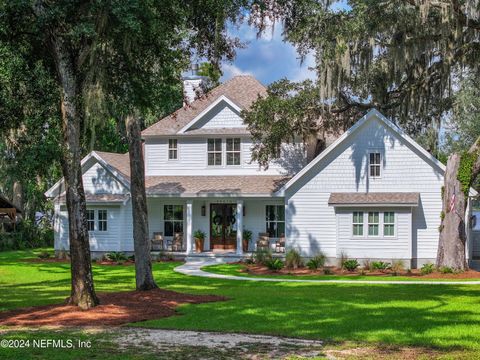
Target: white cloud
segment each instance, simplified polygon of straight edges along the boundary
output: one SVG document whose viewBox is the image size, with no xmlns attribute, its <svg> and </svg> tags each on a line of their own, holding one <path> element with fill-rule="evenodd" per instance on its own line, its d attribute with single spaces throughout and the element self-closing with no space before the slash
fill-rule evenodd
<svg viewBox="0 0 480 360">
<path fill-rule="evenodd" d="M 248 71 L 244 71 L 235 65 L 234 64 L 224 63 L 222 66 L 223 74 L 223 78 L 228 79 L 235 76 L 242 75 L 253 75 L 252 72 Z"/>
</svg>

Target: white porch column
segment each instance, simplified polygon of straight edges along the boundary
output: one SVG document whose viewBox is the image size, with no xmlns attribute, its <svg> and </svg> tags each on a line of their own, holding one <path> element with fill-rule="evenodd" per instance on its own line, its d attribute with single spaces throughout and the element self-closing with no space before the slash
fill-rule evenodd
<svg viewBox="0 0 480 360">
<path fill-rule="evenodd" d="M 237 200 L 236 222 L 237 224 L 237 246 L 236 252 L 238 255 L 242 255 L 243 253 L 242 238 L 243 240 L 243 200 Z"/>
<path fill-rule="evenodd" d="M 186 205 L 186 253 L 188 254 L 192 253 L 193 249 L 192 244 L 193 246 L 193 228 L 192 223 L 193 223 L 192 219 L 193 213 L 193 200 L 189 199 L 191 200 L 187 200 Z"/>
</svg>

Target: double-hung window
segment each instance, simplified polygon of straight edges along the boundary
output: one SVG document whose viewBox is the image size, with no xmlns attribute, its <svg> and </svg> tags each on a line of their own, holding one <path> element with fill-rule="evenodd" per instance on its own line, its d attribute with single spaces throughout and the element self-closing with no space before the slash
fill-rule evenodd
<svg viewBox="0 0 480 360">
<path fill-rule="evenodd" d="M 108 215 L 107 210 L 98 210 L 98 231 L 107 231 L 108 229 Z"/>
<path fill-rule="evenodd" d="M 363 212 L 353 212 L 353 235 L 356 236 L 363 236 L 364 232 L 363 231 L 363 226 L 364 221 L 363 216 Z"/>
<path fill-rule="evenodd" d="M 87 221 L 87 225 L 88 231 L 94 231 L 95 229 L 95 211 L 90 209 L 88 209 L 86 213 Z"/>
<path fill-rule="evenodd" d="M 384 230 L 384 236 L 395 236 L 395 213 L 393 212 L 384 212 L 384 220 L 383 224 Z"/>
<path fill-rule="evenodd" d="M 240 165 L 241 152 L 240 148 L 241 144 L 240 138 L 227 138 L 226 141 L 226 164 L 229 165 Z"/>
<path fill-rule="evenodd" d="M 278 238 L 285 234 L 285 209 L 284 205 L 266 205 L 266 231 L 270 237 Z"/>
<path fill-rule="evenodd" d="M 381 176 L 381 157 L 380 152 L 370 152 L 369 155 L 369 176 L 372 178 L 376 178 Z"/>
<path fill-rule="evenodd" d="M 207 144 L 207 149 L 208 165 L 211 166 L 221 166 L 222 164 L 222 139 L 208 139 Z"/>
<path fill-rule="evenodd" d="M 164 230 L 165 236 L 174 236 L 175 233 L 183 233 L 183 205 L 164 205 Z"/>
<path fill-rule="evenodd" d="M 371 236 L 378 236 L 379 234 L 379 212 L 369 212 L 368 215 L 368 235 Z"/>
<path fill-rule="evenodd" d="M 177 160 L 178 158 L 178 143 L 177 139 L 169 139 L 168 148 L 168 159 L 171 160 Z"/>
</svg>

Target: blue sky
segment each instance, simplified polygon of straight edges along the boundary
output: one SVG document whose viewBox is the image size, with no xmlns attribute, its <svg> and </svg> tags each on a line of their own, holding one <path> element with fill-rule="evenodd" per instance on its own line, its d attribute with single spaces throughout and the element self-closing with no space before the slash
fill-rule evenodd
<svg viewBox="0 0 480 360">
<path fill-rule="evenodd" d="M 235 59 L 232 63 L 224 62 L 222 68 L 224 74 L 221 80 L 225 81 L 236 75 L 245 74 L 249 74 L 254 76 L 261 82 L 266 85 L 285 77 L 293 81 L 300 81 L 309 78 L 313 79 L 316 73 L 308 68 L 314 66 L 314 59 L 313 55 L 307 56 L 303 64 L 300 63 L 299 56 L 295 48 L 290 44 L 283 41 L 282 36 L 282 28 L 281 24 L 276 24 L 273 33 L 271 29 L 266 31 L 261 37 L 257 39 L 256 30 L 247 24 L 243 24 L 238 27 L 236 26 L 229 29 L 230 35 L 237 36 L 243 42 L 247 43 L 246 48 L 237 50 L 237 55 Z"/>
</svg>

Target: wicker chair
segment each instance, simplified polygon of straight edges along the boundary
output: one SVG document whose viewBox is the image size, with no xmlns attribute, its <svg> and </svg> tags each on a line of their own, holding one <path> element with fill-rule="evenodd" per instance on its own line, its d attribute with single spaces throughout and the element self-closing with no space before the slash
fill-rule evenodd
<svg viewBox="0 0 480 360">
<path fill-rule="evenodd" d="M 181 233 L 174 233 L 174 236 L 172 242 L 172 246 L 171 244 L 172 251 L 182 251 L 184 250 L 183 241 L 183 233 L 179 232 Z"/>
<path fill-rule="evenodd" d="M 256 242 L 256 248 L 259 249 L 268 250 L 270 247 L 270 238 L 268 233 L 259 233 L 259 237 L 257 241 Z"/>
<path fill-rule="evenodd" d="M 153 233 L 153 237 L 151 240 L 151 250 L 154 251 L 159 251 L 163 250 L 164 246 L 164 243 L 163 232 L 155 232 Z"/>
<path fill-rule="evenodd" d="M 284 253 L 285 251 L 285 235 L 283 234 L 282 233 L 278 239 L 277 239 L 275 247 L 275 252 L 278 253 Z"/>
</svg>

